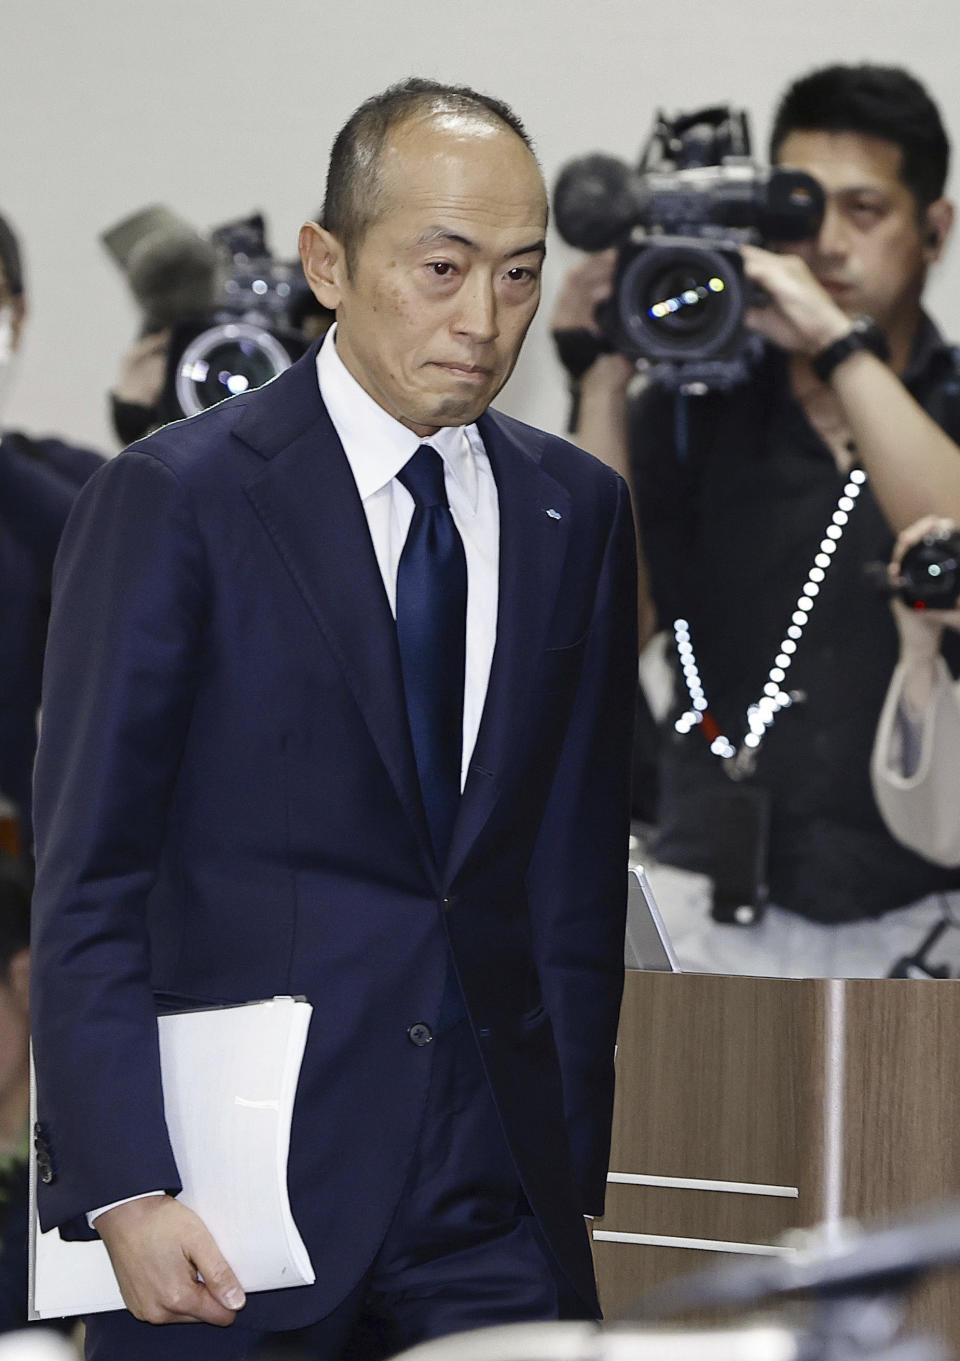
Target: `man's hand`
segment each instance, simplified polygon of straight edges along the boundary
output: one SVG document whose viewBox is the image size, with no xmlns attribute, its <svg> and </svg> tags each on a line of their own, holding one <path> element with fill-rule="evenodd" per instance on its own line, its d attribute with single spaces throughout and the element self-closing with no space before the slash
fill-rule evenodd
<svg viewBox="0 0 960 1361">
<path fill-rule="evenodd" d="M 611 295 L 617 253 L 614 248 L 584 257 L 567 271 L 550 320 L 550 330 L 586 330 L 596 334 L 600 333 L 596 318 L 596 308 Z"/>
<path fill-rule="evenodd" d="M 121 401 L 152 407 L 157 403 L 163 390 L 171 333 L 168 328 L 140 339 L 122 357 L 114 394 Z"/>
<path fill-rule="evenodd" d="M 851 320 L 818 282 L 805 262 L 797 256 L 773 253 L 745 244 L 741 248 L 745 276 L 765 293 L 768 301 L 762 306 L 749 308 L 744 319 L 748 326 L 786 351 L 812 357 L 850 330 Z"/>
<path fill-rule="evenodd" d="M 904 667 L 902 698 L 908 712 L 916 718 L 922 717 L 929 709 L 935 691 L 937 662 L 945 626 L 960 629 L 960 610 L 914 610 L 899 598 L 891 598 L 891 606 L 900 639 L 899 663 Z M 898 536 L 887 572 L 892 586 L 899 584 L 902 560 L 907 551 L 928 534 L 948 533 L 956 527 L 951 520 L 934 516 L 926 516 L 912 524 Z"/>
<path fill-rule="evenodd" d="M 625 445 L 625 436 L 619 433 L 625 422 L 626 389 L 636 370 L 635 364 L 623 355 L 615 352 L 599 352 L 583 375 L 580 399 L 580 418 L 574 434 L 580 445 L 623 473 L 626 453 L 611 452 L 608 447 L 613 439 Z M 565 276 L 550 322 L 552 332 L 585 331 L 599 337 L 601 333 L 596 318 L 596 308 L 610 296 L 617 257 L 615 248 L 585 257 L 570 268 Z"/>
<path fill-rule="evenodd" d="M 914 610 L 898 599 L 891 601 L 901 641 L 901 657 L 921 659 L 938 655 L 943 628 L 948 627 L 960 630 L 960 607 L 952 610 L 934 609 Z M 912 524 L 898 536 L 887 572 L 892 586 L 899 585 L 902 561 L 907 551 L 929 534 L 944 535 L 953 532 L 956 527 L 952 520 L 935 516 L 926 516 Z"/>
<path fill-rule="evenodd" d="M 155 1324 L 197 1322 L 226 1326 L 234 1322 L 237 1311 L 245 1304 L 245 1293 L 203 1222 L 191 1209 L 167 1195 L 133 1200 L 102 1213 L 94 1225 L 107 1247 L 126 1306 L 139 1320 Z"/>
</svg>

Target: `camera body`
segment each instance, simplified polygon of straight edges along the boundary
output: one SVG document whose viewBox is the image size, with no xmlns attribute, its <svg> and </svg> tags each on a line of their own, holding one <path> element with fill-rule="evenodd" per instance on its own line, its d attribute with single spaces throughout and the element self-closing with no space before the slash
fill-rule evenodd
<svg viewBox="0 0 960 1361">
<path fill-rule="evenodd" d="M 896 596 L 914 610 L 954 610 L 960 600 L 960 531 L 953 529 L 943 531 L 935 530 L 928 532 L 905 552 L 901 561 L 898 582 L 892 583 L 886 561 L 873 561 L 863 565 L 864 578 L 882 595 L 888 597 Z"/>
<path fill-rule="evenodd" d="M 159 395 L 151 391 L 148 401 L 114 401 L 114 423 L 124 445 L 157 425 L 192 415 L 232 395 L 260 385 L 291 365 L 310 343 L 303 328 L 317 307 L 298 263 L 276 261 L 267 245 L 264 217 L 259 213 L 231 221 L 204 236 L 164 205 L 153 204 L 119 221 L 102 235 L 102 241 L 127 280 L 141 315 L 143 337 L 170 331 L 164 378 Z"/>
<path fill-rule="evenodd" d="M 744 327 L 744 312 L 756 299 L 744 275 L 740 246 L 806 239 L 818 230 L 825 209 L 822 189 L 810 175 L 784 167 L 763 171 L 751 158 L 747 113 L 724 106 L 667 119 L 661 112 L 636 170 L 613 157 L 596 155 L 572 161 L 561 171 L 553 196 L 558 231 L 569 244 L 588 250 L 619 247 L 612 296 L 598 311 L 597 320 L 610 347 L 648 365 L 654 382 L 692 392 L 729 387 L 745 378 L 758 342 Z"/>
<path fill-rule="evenodd" d="M 960 595 L 960 532 L 952 530 L 945 533 L 928 533 L 904 554 L 900 568 L 900 579 L 897 591 L 906 604 L 916 609 L 955 609 Z"/>
<path fill-rule="evenodd" d="M 275 260 L 266 244 L 263 215 L 255 214 L 215 229 L 209 237 L 217 255 L 211 312 L 206 316 L 178 321 L 172 328 L 165 381 L 158 407 L 158 417 L 164 422 L 195 414 L 226 398 L 262 385 L 290 366 L 306 350 L 306 341 L 292 322 L 307 286 L 299 266 Z"/>
</svg>

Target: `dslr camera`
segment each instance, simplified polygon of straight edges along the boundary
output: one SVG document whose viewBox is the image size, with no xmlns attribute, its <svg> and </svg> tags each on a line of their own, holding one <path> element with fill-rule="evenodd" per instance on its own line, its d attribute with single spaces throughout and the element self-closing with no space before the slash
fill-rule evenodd
<svg viewBox="0 0 960 1361">
<path fill-rule="evenodd" d="M 204 237 L 163 205 L 153 205 L 121 221 L 101 237 L 125 276 L 142 314 L 142 335 L 171 330 L 163 387 L 154 407 L 142 417 L 149 427 L 196 414 L 230 396 L 260 386 L 290 366 L 307 349 L 307 340 L 300 328 L 313 300 L 298 262 L 276 261 L 267 244 L 264 219 L 260 213 L 228 222 Z"/>
<path fill-rule="evenodd" d="M 610 348 L 647 364 L 652 380 L 666 387 L 694 394 L 728 387 L 745 379 L 761 343 L 743 326 L 745 309 L 762 301 L 744 277 L 740 244 L 769 244 L 807 239 L 819 230 L 825 201 L 820 184 L 805 172 L 784 167 L 762 170 L 752 159 L 747 112 L 721 105 L 668 119 L 661 111 L 635 170 L 614 156 L 596 154 L 570 161 L 561 171 L 554 190 L 555 221 L 566 243 L 587 251 L 619 247 L 612 296 L 598 311 L 598 322 Z"/>
<path fill-rule="evenodd" d="M 301 292 L 308 291 L 299 265 L 275 260 L 267 245 L 263 215 L 255 214 L 214 229 L 209 237 L 219 259 L 214 282 L 215 294 L 210 316 L 178 322 L 173 328 L 164 390 L 159 403 L 166 419 L 192 415 L 228 397 L 260 386 L 287 368 L 306 351 L 305 339 L 291 323 Z"/>
</svg>

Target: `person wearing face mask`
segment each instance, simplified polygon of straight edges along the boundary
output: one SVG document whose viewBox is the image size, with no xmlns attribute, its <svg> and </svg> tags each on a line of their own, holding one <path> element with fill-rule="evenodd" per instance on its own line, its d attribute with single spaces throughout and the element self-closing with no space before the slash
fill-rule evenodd
<svg viewBox="0 0 960 1361">
<path fill-rule="evenodd" d="M 42 662 L 48 612 L 52 564 L 67 515 L 81 486 L 103 461 L 99 454 L 53 437 L 37 437 L 3 427 L 3 405 L 13 378 L 27 310 L 21 256 L 16 236 L 7 221 L 0 217 L 0 653 L 4 658 L 0 673 L 0 792 L 5 806 L 12 805 L 11 829 L 4 846 L 5 851 L 29 853 L 32 843 L 31 816 L 31 775 L 36 746 Z"/>
</svg>

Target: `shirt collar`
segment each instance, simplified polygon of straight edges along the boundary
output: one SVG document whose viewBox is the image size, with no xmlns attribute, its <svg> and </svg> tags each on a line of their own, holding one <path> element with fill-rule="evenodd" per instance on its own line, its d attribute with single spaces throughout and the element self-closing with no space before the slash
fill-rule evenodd
<svg viewBox="0 0 960 1361">
<path fill-rule="evenodd" d="M 366 499 L 387 485 L 405 465 L 421 443 L 428 443 L 437 450 L 464 493 L 472 511 L 477 507 L 477 474 L 472 445 L 482 446 L 475 426 L 443 427 L 427 440 L 422 439 L 393 417 L 372 398 L 351 374 L 337 354 L 334 325 L 327 333 L 317 355 L 317 372 L 321 396 L 343 446 L 362 500 Z"/>
</svg>

